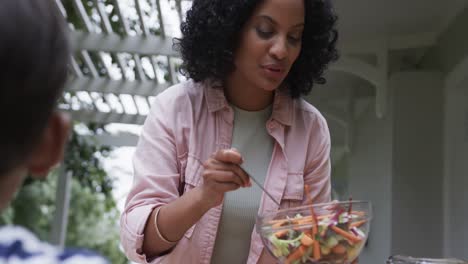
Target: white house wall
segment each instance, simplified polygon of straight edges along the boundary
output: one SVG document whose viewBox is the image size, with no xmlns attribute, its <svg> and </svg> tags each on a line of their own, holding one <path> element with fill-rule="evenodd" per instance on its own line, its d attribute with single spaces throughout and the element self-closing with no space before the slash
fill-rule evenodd
<svg viewBox="0 0 468 264">
<path fill-rule="evenodd" d="M 442 147 L 443 115 L 443 74 L 436 72 L 404 72 L 393 75 L 389 82 L 393 93 L 394 118 L 393 132 L 393 172 L 392 195 L 392 254 L 400 254 L 424 257 L 442 257 L 443 253 L 443 155 Z"/>
<path fill-rule="evenodd" d="M 391 189 L 392 167 L 392 115 L 391 111 L 382 119 L 378 119 L 375 114 L 375 108 L 371 107 L 355 124 L 355 135 L 353 148 L 347 159 L 347 163 L 349 167 L 347 174 L 348 178 L 348 192 L 354 199 L 361 200 L 369 200 L 373 202 L 374 217 L 368 244 L 360 257 L 360 263 L 371 264 L 384 263 L 390 254 L 392 236 L 391 223 L 391 208 L 392 196 Z"/>
<path fill-rule="evenodd" d="M 443 75 L 438 72 L 406 72 L 394 74 L 389 80 L 389 112 L 382 120 L 375 116 L 375 109 L 371 108 L 356 121 L 353 151 L 347 156 L 348 171 L 340 170 L 342 173 L 346 173 L 348 178 L 348 192 L 355 199 L 372 200 L 374 207 L 374 215 L 369 243 L 360 258 L 360 263 L 368 264 L 383 263 L 391 254 L 403 254 L 416 256 L 439 257 L 443 256 L 443 144 L 442 140 L 443 120 Z"/>
<path fill-rule="evenodd" d="M 443 141 L 444 153 L 444 235 L 444 256 L 468 259 L 468 207 L 466 203 L 468 196 L 466 190 L 468 186 L 468 70 L 468 35 L 466 29 L 468 25 L 468 8 L 464 9 L 439 38 L 438 44 L 426 57 L 424 61 L 424 68 L 438 66 L 445 73 Z"/>
<path fill-rule="evenodd" d="M 467 190 L 468 186 L 468 79 L 466 79 L 454 87 L 446 87 L 446 93 L 445 116 L 446 120 L 445 124 L 446 160 L 446 190 L 446 229 L 446 242 L 445 251 L 446 256 L 455 256 L 461 258 L 468 259 L 468 194 Z"/>
</svg>

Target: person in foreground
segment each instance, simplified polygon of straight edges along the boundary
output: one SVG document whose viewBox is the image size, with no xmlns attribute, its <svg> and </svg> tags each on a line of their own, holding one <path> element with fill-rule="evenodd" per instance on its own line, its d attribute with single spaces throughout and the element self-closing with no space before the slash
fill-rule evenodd
<svg viewBox="0 0 468 264">
<path fill-rule="evenodd" d="M 70 55 L 65 24 L 57 10 L 52 0 L 1 0 L 0 5 L 0 111 L 2 117 L 0 135 L 0 211 L 6 208 L 27 175 L 37 178 L 42 178 L 62 159 L 65 145 L 67 141 L 70 122 L 67 116 L 55 110 L 56 101 L 61 94 L 67 75 L 67 66 Z M 61 250 L 40 240 L 24 228 L 12 226 L 2 226 L 0 230 L 0 263 L 104 263 L 108 263 L 105 259 L 89 251 L 81 250 Z"/>
<path fill-rule="evenodd" d="M 142 263 L 276 263 L 264 248 L 259 236 L 254 230 L 256 215 L 266 211 L 306 204 L 305 185 L 309 185 L 314 203 L 330 202 L 330 137 L 327 123 L 318 110 L 300 97 L 310 92 L 314 84 L 324 84 L 323 74 L 328 64 L 338 58 L 336 47 L 337 33 L 335 29 L 336 19 L 330 0 L 195 0 L 181 28 L 183 37 L 175 41 L 183 60 L 183 72 L 190 80 L 172 87 L 158 95 L 146 120 L 134 157 L 134 181 L 121 218 L 121 240 L 125 253 L 131 260 Z M 250 174 L 272 194 L 274 201 L 262 193 L 261 189 L 249 179 Z"/>
</svg>

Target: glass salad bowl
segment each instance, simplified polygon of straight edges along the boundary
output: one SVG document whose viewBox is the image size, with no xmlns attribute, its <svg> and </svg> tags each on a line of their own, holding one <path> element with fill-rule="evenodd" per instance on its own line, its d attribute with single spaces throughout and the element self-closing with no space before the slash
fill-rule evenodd
<svg viewBox="0 0 468 264">
<path fill-rule="evenodd" d="M 368 237 L 372 215 L 371 203 L 367 201 L 347 201 L 345 202 L 335 202 L 302 206 L 265 213 L 257 217 L 257 229 L 267 250 L 281 263 L 290 264 L 301 264 L 305 263 L 322 264 L 349 264 L 357 258 L 364 246 Z"/>
</svg>

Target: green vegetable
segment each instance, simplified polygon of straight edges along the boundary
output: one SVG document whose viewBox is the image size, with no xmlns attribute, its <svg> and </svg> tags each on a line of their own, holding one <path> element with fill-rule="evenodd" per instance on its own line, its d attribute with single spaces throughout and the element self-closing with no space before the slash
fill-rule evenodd
<svg viewBox="0 0 468 264">
<path fill-rule="evenodd" d="M 334 236 L 330 236 L 325 242 L 325 243 L 328 248 L 332 248 L 336 246 L 339 242 L 339 240 Z"/>
<path fill-rule="evenodd" d="M 269 237 L 269 241 L 273 244 L 275 249 L 274 250 L 273 254 L 277 257 L 286 256 L 290 254 L 289 247 L 290 244 L 294 247 L 298 247 L 300 244 L 300 239 L 305 235 L 302 233 L 294 239 L 288 240 L 284 240 L 277 238 L 274 234 Z"/>
<path fill-rule="evenodd" d="M 326 246 L 322 245 L 321 246 L 320 245 L 321 251 L 323 255 L 327 255 L 331 252 L 331 248 L 330 248 Z"/>
</svg>

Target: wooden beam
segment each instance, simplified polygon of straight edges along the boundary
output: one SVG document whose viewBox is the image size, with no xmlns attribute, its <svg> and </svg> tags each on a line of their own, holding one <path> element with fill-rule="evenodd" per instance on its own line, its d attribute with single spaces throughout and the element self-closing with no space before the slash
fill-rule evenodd
<svg viewBox="0 0 468 264">
<path fill-rule="evenodd" d="M 151 55 L 179 56 L 172 48 L 172 39 L 168 38 L 166 39 L 158 36 L 150 35 L 145 37 L 141 36 L 121 36 L 115 33 L 103 34 L 83 32 L 81 31 L 73 31 L 69 34 L 74 51 L 87 50 L 93 51 L 116 52 L 118 53 L 125 52 L 138 54 Z"/>
<path fill-rule="evenodd" d="M 98 143 L 98 144 L 116 147 L 133 147 L 137 145 L 139 136 L 135 134 L 131 133 L 123 132 L 124 133 L 110 134 L 106 133 L 104 134 L 96 135 L 95 137 Z"/>
<path fill-rule="evenodd" d="M 75 111 L 73 110 L 64 110 L 70 114 L 73 120 L 84 122 L 93 122 L 101 124 L 117 123 L 143 125 L 143 124 L 147 116 L 136 114 L 138 115 L 125 114 L 121 114 L 113 112 L 105 113 L 96 111 L 82 110 Z"/>
<path fill-rule="evenodd" d="M 124 94 L 146 96 L 155 96 L 169 87 L 171 84 L 167 83 L 157 84 L 153 81 L 136 81 L 114 80 L 103 78 L 74 77 L 74 78 L 69 79 L 66 85 L 66 91 L 75 92 L 79 91 L 94 92 L 102 93 L 107 94 L 113 93 L 114 94 Z"/>
<path fill-rule="evenodd" d="M 74 50 L 86 50 L 112 52 L 124 52 L 148 55 L 163 55 L 176 57 L 180 55 L 172 49 L 173 43 L 172 38 L 156 36 L 150 34 L 146 36 L 121 36 L 115 33 L 103 34 L 78 31 L 71 31 L 70 36 Z M 355 41 L 353 40 L 344 40 L 338 43 L 339 50 L 344 54 L 374 54 L 380 50 L 383 44 L 390 50 L 398 50 L 422 47 L 429 47 L 435 45 L 438 35 L 433 32 L 427 32 L 414 35 L 399 35 L 386 38 L 378 38 Z"/>
</svg>

